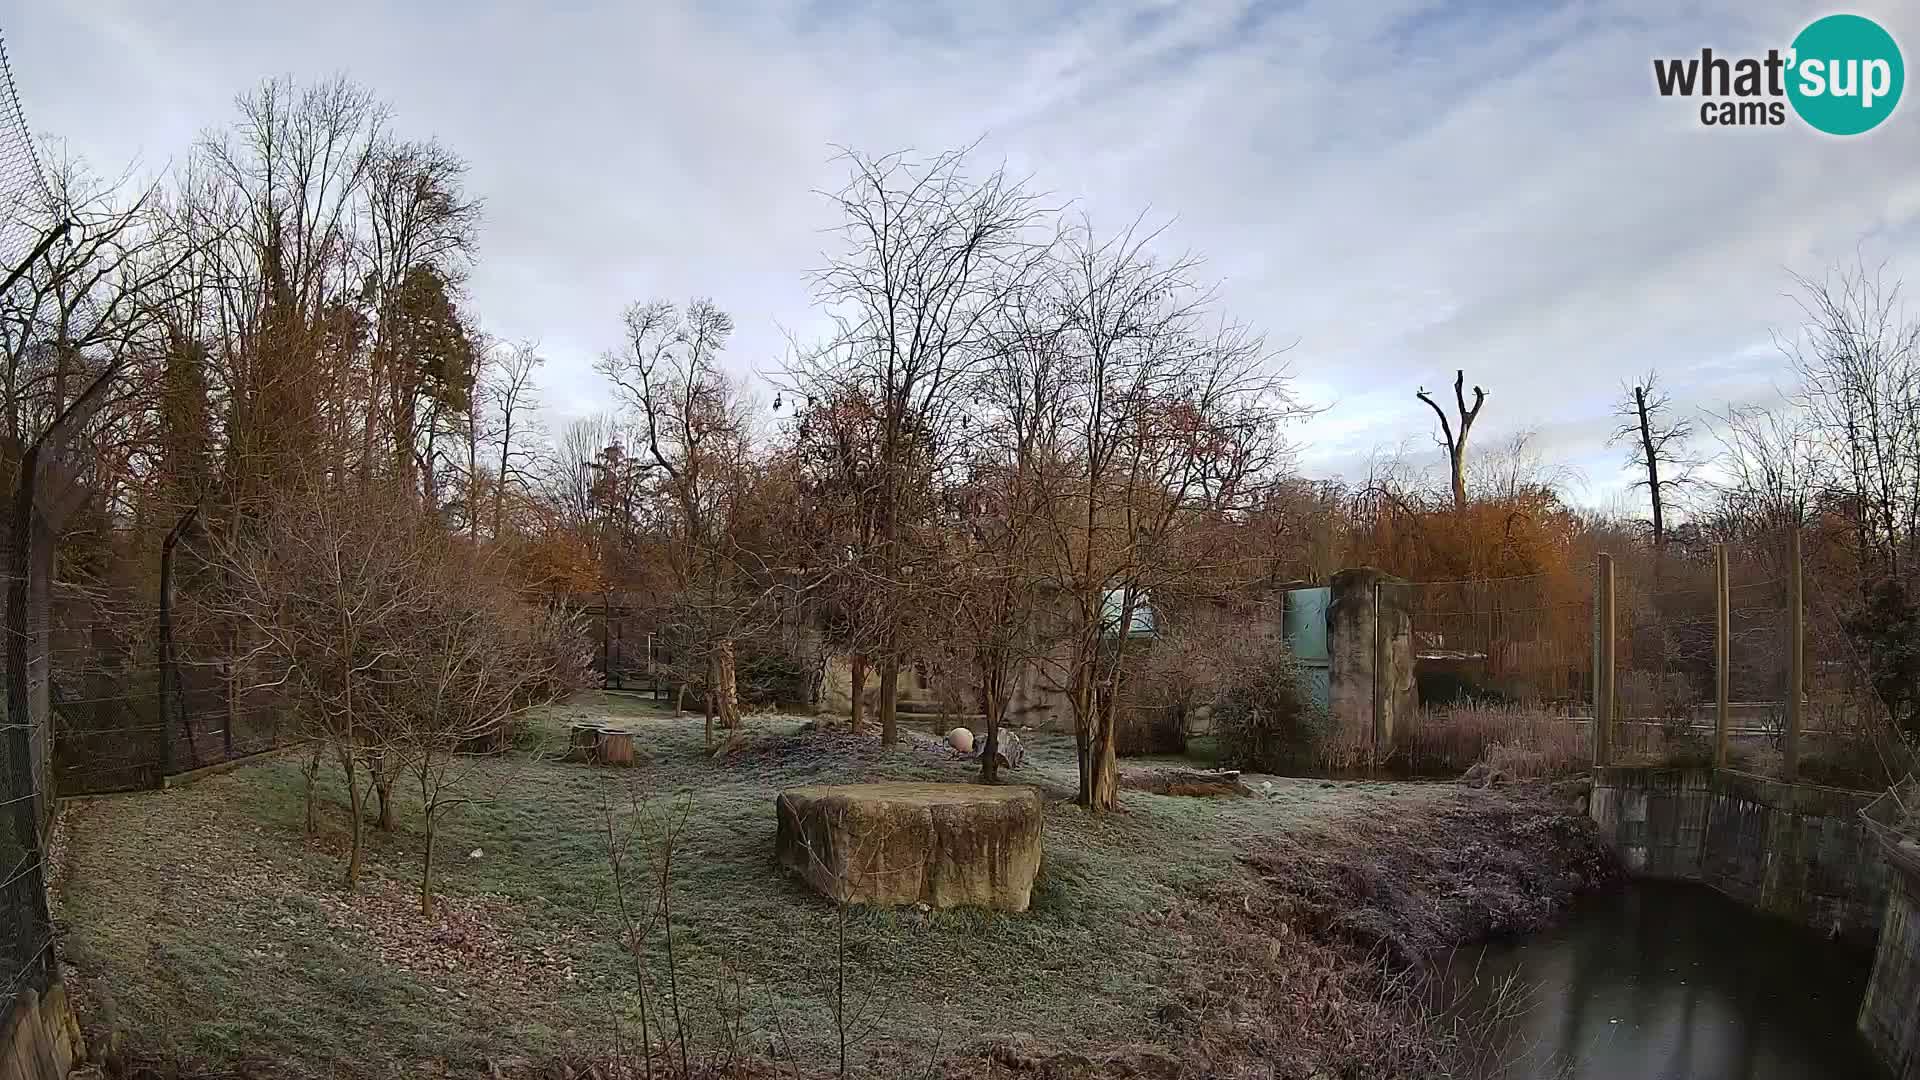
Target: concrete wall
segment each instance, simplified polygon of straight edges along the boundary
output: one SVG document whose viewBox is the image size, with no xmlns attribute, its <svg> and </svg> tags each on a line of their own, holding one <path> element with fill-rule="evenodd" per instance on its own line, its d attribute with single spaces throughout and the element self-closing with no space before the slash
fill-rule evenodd
<svg viewBox="0 0 1920 1080">
<path fill-rule="evenodd" d="M 1894 1080 L 1920 1080 L 1920 845 L 1907 840 L 1897 848 L 1888 848 L 1891 883 L 1872 976 L 1858 1015 L 1857 1028 Z"/>
<path fill-rule="evenodd" d="M 83 1056 L 84 1044 L 68 1002 L 63 983 L 57 977 L 44 995 L 27 988 L 15 998 L 0 1029 L 0 1080 L 64 1080 L 76 1060 Z"/>
<path fill-rule="evenodd" d="M 1827 932 L 1869 941 L 1879 929 L 1889 878 L 1873 837 L 1858 815 L 1874 796 L 1811 785 L 1791 785 L 1729 770 L 1610 767 L 1596 770 L 1589 812 L 1630 870 L 1643 876 L 1703 882 L 1754 908 Z"/>
<path fill-rule="evenodd" d="M 1394 578 L 1375 568 L 1356 568 L 1337 572 L 1329 582 L 1331 595 L 1327 615 L 1327 642 L 1329 658 L 1328 716 L 1335 731 L 1357 734 L 1374 731 L 1376 692 L 1383 701 L 1378 755 L 1385 757 L 1401 719 L 1417 710 L 1412 643 L 1412 622 L 1407 593 Z"/>
</svg>

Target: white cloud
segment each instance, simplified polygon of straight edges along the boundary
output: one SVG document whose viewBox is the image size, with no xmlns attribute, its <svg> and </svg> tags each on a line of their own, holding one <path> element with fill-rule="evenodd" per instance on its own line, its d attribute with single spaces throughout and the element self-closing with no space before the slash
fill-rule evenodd
<svg viewBox="0 0 1920 1080">
<path fill-rule="evenodd" d="M 1141 213 L 1172 222 L 1164 243 L 1205 253 L 1230 311 L 1286 342 L 1303 390 L 1334 407 L 1299 431 L 1309 470 L 1354 469 L 1377 444 L 1425 443 L 1430 418 L 1411 391 L 1448 382 L 1456 366 L 1490 390 L 1482 439 L 1531 426 L 1589 476 L 1597 499 L 1616 486 L 1617 456 L 1603 446 L 1620 380 L 1656 367 L 1687 406 L 1753 399 L 1784 377 L 1768 331 L 1794 321 L 1787 276 L 1855 256 L 1896 257 L 1920 234 L 1920 103 L 1907 102 L 1884 130 L 1857 140 L 1830 140 L 1802 128 L 1731 131 L 1701 128 L 1690 105 L 1653 93 L 1651 58 L 1780 45 L 1823 9 L 1803 2 L 1609 5 L 1501 3 L 1479 12 L 1411 0 L 1374 4 L 1313 0 L 1282 6 L 1230 2 L 760 6 L 743 2 L 589 6 L 550 13 L 475 5 L 140 4 L 90 0 L 23 11 L 6 30 L 31 120 L 110 168 L 135 155 L 154 168 L 181 154 L 198 128 L 225 120 L 231 95 L 267 75 L 348 72 L 394 101 L 402 130 L 439 136 L 468 157 L 489 214 L 472 295 L 495 333 L 540 339 L 550 355 L 548 400 L 564 411 L 603 406 L 590 358 L 614 340 L 620 308 L 637 297 L 711 295 L 738 316 L 734 361 L 744 370 L 771 365 L 782 349 L 781 329 L 814 330 L 803 273 L 817 262 L 830 218 L 811 190 L 836 183 L 830 144 L 939 149 L 981 138 L 983 164 L 1003 159 L 1112 226 Z M 1920 20 L 1890 4 L 1869 13 L 1920 49 Z"/>
</svg>

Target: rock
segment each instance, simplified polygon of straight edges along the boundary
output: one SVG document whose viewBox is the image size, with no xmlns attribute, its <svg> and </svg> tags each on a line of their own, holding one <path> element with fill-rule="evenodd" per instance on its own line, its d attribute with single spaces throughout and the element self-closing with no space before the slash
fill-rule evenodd
<svg viewBox="0 0 1920 1080">
<path fill-rule="evenodd" d="M 972 752 L 975 737 L 967 727 L 956 727 L 947 733 L 946 738 L 952 749 L 962 754 L 967 754 Z"/>
<path fill-rule="evenodd" d="M 818 891 L 838 901 L 883 906 L 928 905 L 933 908 L 973 906 L 1012 911 L 1026 911 L 1041 857 L 1044 808 L 1039 791 L 1031 787 L 914 783 L 793 787 L 777 797 L 777 858 Z"/>
</svg>

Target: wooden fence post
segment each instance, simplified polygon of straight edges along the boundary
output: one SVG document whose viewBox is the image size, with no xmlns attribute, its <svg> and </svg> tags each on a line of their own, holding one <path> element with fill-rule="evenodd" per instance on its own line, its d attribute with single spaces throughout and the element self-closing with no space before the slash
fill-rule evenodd
<svg viewBox="0 0 1920 1080">
<path fill-rule="evenodd" d="M 1801 531 L 1797 526 L 1789 533 L 1789 595 L 1787 615 L 1789 626 L 1790 651 L 1787 696 L 1787 723 L 1783 750 L 1785 778 L 1790 782 L 1796 781 L 1798 776 L 1803 714 L 1805 671 L 1804 666 L 1804 629 Z"/>
<path fill-rule="evenodd" d="M 1725 543 L 1715 545 L 1715 654 L 1716 718 L 1714 760 L 1715 768 L 1725 768 L 1728 762 L 1730 724 L 1729 705 L 1730 671 L 1730 597 L 1728 552 Z"/>
<path fill-rule="evenodd" d="M 1595 717 L 1594 722 L 1594 765 L 1598 767 L 1609 765 L 1612 739 L 1611 725 L 1615 706 L 1615 588 L 1613 559 L 1610 554 L 1603 553 L 1599 555 L 1595 597 L 1596 633 L 1594 688 Z"/>
</svg>

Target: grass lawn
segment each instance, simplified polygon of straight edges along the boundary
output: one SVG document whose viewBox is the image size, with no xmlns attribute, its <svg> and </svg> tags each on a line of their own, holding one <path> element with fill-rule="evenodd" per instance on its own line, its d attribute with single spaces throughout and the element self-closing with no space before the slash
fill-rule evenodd
<svg viewBox="0 0 1920 1080">
<path fill-rule="evenodd" d="M 709 1046 L 737 991 L 746 1049 L 763 1053 L 778 1031 L 791 1052 L 816 1063 L 832 1033 L 825 990 L 836 968 L 836 911 L 774 863 L 774 794 L 790 785 L 868 780 L 970 780 L 977 769 L 919 734 L 890 751 L 844 734 L 798 733 L 802 718 L 752 717 L 748 746 L 718 761 L 702 753 L 700 718 L 675 719 L 636 697 L 593 694 L 541 718 L 542 747 L 477 761 L 460 791 L 473 798 L 440 825 L 436 878 L 442 909 L 430 919 L 417 910 L 421 841 L 417 799 L 402 799 L 399 831 L 369 834 L 369 869 L 357 895 L 342 889 L 349 815 L 337 766 L 323 771 L 319 836 L 304 840 L 304 782 L 296 756 L 271 757 L 184 788 L 70 803 L 57 914 L 85 1023 L 93 1034 L 115 1036 L 126 1064 L 233 1075 L 354 1076 L 520 1073 L 604 1055 L 636 1023 L 638 1000 L 606 854 L 608 813 L 624 831 L 634 797 L 686 817 L 676 850 L 671 893 L 681 1015 Z M 1261 798 L 1196 799 L 1123 792 L 1123 811 L 1094 818 L 1065 801 L 1075 785 L 1071 740 L 1027 734 L 1027 762 L 1007 778 L 1040 786 L 1049 798 L 1043 864 L 1027 914 L 853 910 L 845 933 L 853 996 L 866 1000 L 856 1058 L 887 1074 L 935 1052 L 971 1053 L 986 1040 L 1022 1037 L 1057 1047 L 1152 1038 L 1182 973 L 1202 952 L 1167 914 L 1198 890 L 1252 874 L 1240 857 L 1264 839 L 1343 818 L 1403 815 L 1444 796 L 1447 786 L 1281 779 Z M 560 761 L 568 722 L 603 716 L 632 725 L 641 761 L 629 771 Z M 650 944 L 657 995 L 667 991 L 660 935 Z"/>
</svg>

